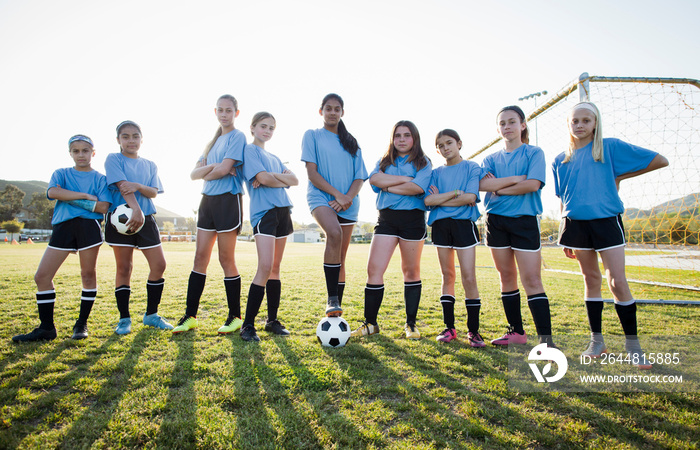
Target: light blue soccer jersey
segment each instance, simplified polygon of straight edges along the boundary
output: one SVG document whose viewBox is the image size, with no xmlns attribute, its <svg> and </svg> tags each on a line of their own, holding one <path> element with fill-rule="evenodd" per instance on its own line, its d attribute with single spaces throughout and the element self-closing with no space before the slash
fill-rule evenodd
<svg viewBox="0 0 700 450">
<path fill-rule="evenodd" d="M 237 168 L 236 175 L 227 175 L 218 179 L 204 182 L 202 194 L 213 196 L 228 193 L 237 194 L 242 193 L 242 182 L 244 178 L 241 166 L 243 163 L 244 157 L 243 153 L 246 146 L 246 139 L 244 133 L 236 129 L 224 135 L 220 136 L 210 150 L 207 156 L 207 164 L 214 164 L 223 162 L 224 159 L 230 159 L 236 161 L 233 166 Z"/>
<path fill-rule="evenodd" d="M 522 195 L 494 195 L 491 191 L 485 195 L 484 204 L 487 213 L 495 214 L 509 217 L 534 216 L 542 213 L 541 191 L 545 184 L 546 176 L 546 167 L 544 153 L 540 147 L 524 144 L 509 153 L 503 149 L 487 156 L 482 163 L 482 171 L 484 175 L 488 172 L 499 178 L 522 175 L 526 175 L 527 179 L 534 179 L 542 182 L 539 190 Z"/>
<path fill-rule="evenodd" d="M 287 168 L 277 156 L 253 144 L 248 144 L 245 149 L 245 156 L 243 168 L 244 175 L 247 182 L 247 189 L 250 196 L 250 208 L 251 224 L 254 228 L 265 214 L 268 211 L 276 207 L 291 207 L 292 203 L 287 194 L 286 188 L 261 186 L 256 188 L 252 187 L 252 183 L 258 173 L 265 172 L 282 174 Z"/>
<path fill-rule="evenodd" d="M 422 194 L 411 196 L 407 196 L 383 191 L 376 186 L 372 186 L 373 191 L 378 193 L 376 204 L 378 210 L 386 209 L 401 210 L 410 210 L 417 209 L 425 211 L 427 210 L 423 200 L 429 189 L 432 171 L 432 166 L 430 160 L 426 157 L 427 165 L 418 171 L 412 163 L 407 163 L 408 155 L 395 159 L 395 165 L 389 165 L 383 173 L 391 175 L 396 175 L 412 177 L 412 182 L 424 190 Z M 380 158 L 370 176 L 379 172 Z"/>
<path fill-rule="evenodd" d="M 324 128 L 314 130 L 308 130 L 304 135 L 302 143 L 302 161 L 316 164 L 318 172 L 325 180 L 342 193 L 347 193 L 355 180 L 366 180 L 368 176 L 360 148 L 354 157 L 342 147 L 338 136 Z M 307 189 L 307 201 L 311 211 L 320 206 L 329 206 L 328 202 L 334 200 L 333 196 L 317 188 L 309 181 Z M 357 221 L 360 203 L 359 195 L 353 199 L 353 203 L 347 210 L 338 212 L 338 216 L 351 221 Z"/>
<path fill-rule="evenodd" d="M 482 171 L 479 165 L 472 161 L 464 160 L 457 164 L 452 166 L 444 165 L 433 170 L 431 178 L 430 185 L 437 187 L 439 193 L 444 193 L 459 190 L 476 195 L 476 203 L 480 203 L 479 190 L 479 183 Z M 477 221 L 480 215 L 477 205 L 473 206 L 463 205 L 465 206 L 439 206 L 429 207 L 428 226 L 437 220 L 448 218 L 459 220 L 466 220 Z"/>
<path fill-rule="evenodd" d="M 157 189 L 158 195 L 164 192 L 162 184 L 158 174 L 157 166 L 154 162 L 140 157 L 136 158 L 130 158 L 125 156 L 121 153 L 112 153 L 107 156 L 105 163 L 105 169 L 108 186 L 112 194 L 112 203 L 110 211 L 112 211 L 121 204 L 126 203 L 116 184 L 120 181 L 127 181 L 134 182 Z M 149 215 L 157 213 L 153 200 L 144 196 L 139 192 L 135 192 L 134 195 L 144 215 Z"/>
<path fill-rule="evenodd" d="M 87 172 L 79 171 L 72 167 L 59 169 L 52 174 L 47 191 L 47 198 L 52 199 L 48 195 L 48 189 L 55 187 L 59 187 L 70 191 L 86 193 L 97 197 L 99 201 L 112 203 L 112 197 L 107 186 L 106 176 L 94 170 Z M 52 226 L 75 218 L 103 220 L 103 214 L 96 212 L 91 212 L 79 207 L 74 206 L 62 201 L 58 200 L 55 205 L 52 220 Z"/>
<path fill-rule="evenodd" d="M 589 220 L 612 217 L 624 212 L 624 206 L 619 196 L 615 181 L 619 175 L 644 169 L 651 163 L 657 153 L 614 138 L 607 138 L 603 140 L 604 162 L 595 162 L 592 156 L 592 143 L 576 151 L 568 163 L 563 163 L 565 153 L 558 154 L 552 165 L 556 194 L 561 200 L 563 205 L 562 216 L 577 220 Z"/>
</svg>

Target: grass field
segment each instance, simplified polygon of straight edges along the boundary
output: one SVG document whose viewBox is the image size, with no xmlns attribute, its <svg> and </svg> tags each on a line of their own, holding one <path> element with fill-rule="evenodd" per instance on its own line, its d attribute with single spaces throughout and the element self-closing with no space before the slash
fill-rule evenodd
<svg viewBox="0 0 700 450">
<path fill-rule="evenodd" d="M 422 269 L 423 293 L 418 325 L 424 339 L 410 342 L 403 338 L 404 311 L 398 258 L 394 258 L 386 277 L 386 293 L 379 319 L 381 335 L 351 341 L 343 349 L 326 349 L 316 343 L 315 328 L 323 313 L 325 285 L 322 274 L 322 245 L 290 244 L 284 261 L 280 318 L 293 335 L 288 338 L 273 337 L 258 328 L 262 343 L 245 343 L 236 335 L 222 338 L 215 333 L 227 315 L 221 271 L 214 255 L 200 309 L 200 329 L 180 336 L 145 328 L 139 322 L 145 308 L 146 262 L 140 253 L 135 255 L 131 308 L 134 325 L 132 335 L 118 336 L 112 332 L 118 318 L 113 292 L 114 262 L 110 248 L 103 246 L 98 265 L 99 293 L 89 322 L 90 338 L 75 342 L 69 338 L 78 312 L 80 287 L 78 258 L 72 255 L 56 277 L 56 321 L 59 337 L 50 343 L 12 344 L 11 335 L 30 331 L 38 322 L 32 277 L 46 244 L 14 246 L 1 245 L 0 304 L 3 320 L 0 330 L 0 448 L 481 448 L 697 448 L 700 437 L 700 393 L 522 393 L 510 390 L 506 374 L 507 353 L 498 348 L 470 349 L 463 336 L 447 345 L 434 340 L 443 327 L 439 302 L 440 274 L 434 247 L 425 247 Z M 543 272 L 545 287 L 551 300 L 554 334 L 588 334 L 580 276 Z M 164 245 L 168 266 L 161 313 L 173 323 L 184 313 L 184 301 L 194 250 L 193 244 L 171 243 Z M 639 305 L 639 334 L 700 335 L 700 307 Z M 477 273 L 482 299 L 481 332 L 487 340 L 505 332 L 497 275 L 485 248 L 478 248 Z M 368 245 L 351 245 L 348 260 L 348 275 L 343 317 L 354 327 L 361 321 Z M 666 298 L 700 300 L 698 292 L 631 285 L 636 298 Z M 241 242 L 236 253 L 243 280 L 244 299 L 256 265 L 254 244 Z M 620 335 L 621 329 L 611 305 L 605 308 L 603 332 Z M 464 302 L 457 302 L 458 331 L 467 328 Z M 670 270 L 663 278 L 680 279 L 699 276 Z M 535 334 L 528 310 L 522 305 L 527 334 Z M 557 249 L 545 249 L 545 259 L 552 261 L 562 257 Z M 266 317 L 264 305 L 257 324 Z"/>
</svg>

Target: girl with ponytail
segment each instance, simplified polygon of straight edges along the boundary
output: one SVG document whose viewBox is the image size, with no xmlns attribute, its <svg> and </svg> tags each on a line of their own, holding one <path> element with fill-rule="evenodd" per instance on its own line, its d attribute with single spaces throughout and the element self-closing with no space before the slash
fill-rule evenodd
<svg viewBox="0 0 700 450">
<path fill-rule="evenodd" d="M 189 278 L 185 313 L 172 333 L 184 332 L 198 327 L 197 315 L 200 299 L 206 282 L 206 272 L 211 256 L 214 244 L 218 241 L 219 261 L 224 271 L 224 282 L 229 312 L 224 324 L 218 329 L 218 334 L 229 334 L 239 329 L 242 325 L 240 306 L 241 279 L 235 261 L 235 249 L 237 237 L 243 220 L 242 201 L 242 173 L 243 155 L 246 144 L 245 134 L 234 128 L 234 121 L 239 113 L 237 100 L 231 95 L 223 95 L 218 99 L 214 112 L 220 124 L 213 139 L 206 147 L 191 174 L 192 180 L 203 179 L 204 183 L 198 215 L 197 226 L 196 248 L 193 268 Z"/>
<path fill-rule="evenodd" d="M 517 106 L 506 106 L 497 114 L 497 129 L 504 141 L 504 148 L 485 157 L 482 163 L 482 171 L 485 175 L 480 182 L 480 190 L 487 191 L 485 198 L 486 221 L 485 244 L 489 248 L 500 278 L 501 298 L 509 328 L 503 336 L 490 342 L 495 345 L 527 344 L 521 312 L 521 296 L 518 286 L 518 274 L 527 296 L 527 301 L 540 342 L 553 346 L 551 334 L 551 319 L 549 301 L 544 289 L 541 277 L 541 247 L 538 215 L 542 213 L 541 191 L 545 183 L 546 166 L 543 149 L 528 144 L 529 132 L 524 112 Z"/>
<path fill-rule="evenodd" d="M 340 316 L 342 312 L 341 304 L 345 285 L 345 258 L 352 234 L 353 226 L 357 221 L 359 210 L 359 191 L 368 176 L 357 141 L 347 130 L 342 120 L 344 113 L 344 102 L 339 95 L 331 93 L 324 97 L 319 113 L 323 118 L 323 128 L 308 130 L 303 136 L 301 160 L 305 162 L 309 181 L 307 191 L 307 200 L 313 216 L 326 235 L 326 244 L 324 252 L 324 270 L 328 295 L 326 312 L 326 316 Z"/>
</svg>

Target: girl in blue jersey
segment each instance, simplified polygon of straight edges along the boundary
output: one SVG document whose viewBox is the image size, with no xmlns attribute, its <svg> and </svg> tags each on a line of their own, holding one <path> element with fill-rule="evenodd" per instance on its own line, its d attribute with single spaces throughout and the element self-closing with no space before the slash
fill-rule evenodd
<svg viewBox="0 0 700 450">
<path fill-rule="evenodd" d="M 111 196 L 108 190 L 105 176 L 91 168 L 91 160 L 94 155 L 93 142 L 88 136 L 76 135 L 69 139 L 69 153 L 75 164 L 72 168 L 57 169 L 52 175 L 47 192 L 47 198 L 57 200 L 54 210 L 52 221 L 53 233 L 34 277 L 37 287 L 36 299 L 41 324 L 31 332 L 13 337 L 13 342 L 27 342 L 43 340 L 53 340 L 57 335 L 54 323 L 54 305 L 56 297 L 53 280 L 58 270 L 71 252 L 78 252 L 81 270 L 82 290 L 79 316 L 73 328 L 72 339 L 83 339 L 88 337 L 87 321 L 97 294 L 96 265 L 99 250 L 103 241 L 100 224 L 111 203 Z"/>
<path fill-rule="evenodd" d="M 430 183 L 429 194 L 424 200 L 429 209 L 428 225 L 432 227 L 432 241 L 437 250 L 442 273 L 442 288 L 440 300 L 443 311 L 443 317 L 446 328 L 437 336 L 437 340 L 446 343 L 456 338 L 454 306 L 455 302 L 455 253 L 457 254 L 465 296 L 465 303 L 467 312 L 468 340 L 471 347 L 484 347 L 485 343 L 479 332 L 479 318 L 481 302 L 476 282 L 475 260 L 476 252 L 475 248 L 480 239 L 478 229 L 474 222 L 481 216 L 476 205 L 479 201 L 479 183 L 481 176 L 481 168 L 476 162 L 463 160 L 460 154 L 462 143 L 457 132 L 449 128 L 438 133 L 435 142 L 440 154 L 445 158 L 446 164 L 433 170 Z"/>
<path fill-rule="evenodd" d="M 132 217 L 126 224 L 130 231 L 140 230 L 129 235 L 119 234 L 111 224 L 105 227 L 105 241 L 112 247 L 116 261 L 115 295 L 120 316 L 115 332 L 121 335 L 131 333 L 131 321 L 129 309 L 130 290 L 134 248 L 140 249 L 149 264 L 149 273 L 146 286 L 147 292 L 147 305 L 143 320 L 144 325 L 166 330 L 173 329 L 172 325 L 157 314 L 164 286 L 164 274 L 166 263 L 161 244 L 160 235 L 154 216 L 156 209 L 152 199 L 164 190 L 158 174 L 156 163 L 140 157 L 138 153 L 142 142 L 142 133 L 140 128 L 135 122 L 126 120 L 117 126 L 117 141 L 120 146 L 120 152 L 108 154 L 105 163 L 107 183 L 113 195 L 113 201 L 110 213 L 119 205 L 125 203 L 132 209 Z M 108 216 L 107 224 L 111 223 Z"/>
<path fill-rule="evenodd" d="M 305 162 L 309 181 L 307 192 L 307 200 L 313 216 L 326 235 L 326 241 L 323 264 L 328 296 L 326 312 L 327 316 L 339 316 L 343 313 L 341 307 L 345 283 L 345 260 L 354 225 L 357 221 L 359 209 L 359 192 L 367 176 L 361 150 L 355 138 L 348 132 L 342 119 L 344 112 L 344 102 L 339 95 L 331 93 L 324 97 L 319 113 L 323 118 L 324 128 L 306 131 L 303 138 L 301 159 Z"/>
<path fill-rule="evenodd" d="M 539 224 L 537 216 L 542 213 L 541 190 L 545 183 L 545 164 L 544 153 L 539 147 L 528 145 L 529 132 L 523 111 L 518 106 L 509 106 L 502 109 L 497 116 L 498 131 L 505 143 L 505 148 L 486 157 L 481 165 L 485 174 L 480 183 L 480 190 L 488 192 L 485 197 L 486 221 L 486 244 L 490 249 L 500 279 L 501 297 L 509 327 L 505 335 L 490 342 L 495 345 L 524 344 L 528 341 L 523 326 L 520 308 L 520 292 L 518 286 L 518 275 L 527 295 L 528 303 L 540 341 L 551 345 L 551 322 L 549 302 L 541 280 L 541 264 Z"/>
<path fill-rule="evenodd" d="M 185 313 L 172 333 L 180 333 L 196 328 L 198 324 L 197 315 L 201 296 L 205 285 L 207 268 L 210 260 L 214 244 L 218 241 L 219 261 L 224 273 L 224 282 L 228 307 L 228 315 L 224 323 L 218 330 L 218 334 L 229 334 L 239 329 L 242 325 L 240 306 L 241 281 L 235 259 L 235 250 L 238 234 L 243 221 L 242 200 L 242 174 L 243 154 L 246 144 L 245 134 L 235 128 L 234 121 L 239 113 L 237 100 L 232 95 L 222 95 L 217 101 L 214 111 L 220 125 L 213 138 L 196 164 L 191 174 L 192 180 L 203 179 L 204 183 L 198 215 L 196 245 L 193 268 L 189 277 Z"/>
<path fill-rule="evenodd" d="M 248 341 L 259 341 L 254 325 L 254 321 L 264 297 L 267 293 L 268 316 L 264 330 L 286 337 L 290 334 L 277 318 L 281 295 L 280 266 L 288 236 L 294 231 L 290 212 L 292 204 L 286 192 L 287 187 L 298 185 L 298 180 L 294 174 L 286 168 L 279 158 L 265 150 L 265 143 L 271 139 L 276 126 L 276 121 L 270 113 L 260 112 L 254 115 L 251 126 L 251 132 L 254 138 L 253 143 L 246 146 L 245 154 L 244 175 L 247 181 L 250 203 L 251 225 L 253 226 L 258 259 L 257 272 L 250 287 L 243 326 L 241 330 L 241 339 Z"/>
<path fill-rule="evenodd" d="M 425 206 L 423 198 L 429 187 L 432 168 L 431 163 L 422 150 L 418 130 L 411 121 L 400 121 L 394 126 L 388 150 L 378 163 L 370 176 L 370 183 L 374 191 L 378 193 L 376 202 L 379 215 L 371 245 L 367 268 L 368 278 L 365 293 L 364 324 L 352 332 L 352 336 L 364 336 L 379 333 L 377 317 L 384 296 L 384 285 L 383 278 L 396 246 L 400 250 L 404 283 L 404 296 L 406 311 L 406 322 L 404 330 L 408 339 L 420 339 L 420 333 L 416 326 L 416 321 L 422 286 L 420 278 L 420 260 L 426 235 Z"/>
<path fill-rule="evenodd" d="M 584 279 L 584 295 L 591 333 L 591 340 L 583 354 L 595 358 L 607 351 L 602 334 L 602 320 L 603 302 L 601 289 L 602 279 L 598 263 L 598 255 L 605 267 L 609 288 L 614 298 L 615 308 L 626 337 L 626 350 L 640 369 L 648 369 L 652 366 L 645 358 L 637 337 L 636 303 L 631 293 L 625 276 L 624 231 L 621 214 L 625 211 L 618 193 L 620 181 L 667 166 L 667 159 L 655 152 L 615 139 L 602 139 L 601 117 L 598 108 L 592 103 L 584 102 L 574 106 L 569 116 L 570 148 L 556 157 L 553 166 L 556 195 L 561 198 L 562 214 L 559 241 L 567 257 L 578 260 Z"/>
</svg>

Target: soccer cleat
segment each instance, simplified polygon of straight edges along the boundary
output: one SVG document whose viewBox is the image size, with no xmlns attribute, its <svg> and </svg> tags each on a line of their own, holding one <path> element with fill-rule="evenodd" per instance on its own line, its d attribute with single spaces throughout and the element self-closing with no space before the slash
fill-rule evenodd
<svg viewBox="0 0 700 450">
<path fill-rule="evenodd" d="M 228 317 L 225 323 L 218 330 L 218 334 L 224 335 L 232 333 L 240 329 L 243 323 L 243 321 L 238 317 Z"/>
<path fill-rule="evenodd" d="M 267 321 L 265 325 L 265 331 L 271 332 L 274 334 L 281 336 L 289 336 L 290 332 L 277 320 Z"/>
<path fill-rule="evenodd" d="M 514 331 L 513 327 L 509 326 L 507 332 L 500 338 L 495 339 L 491 341 L 491 344 L 496 345 L 505 345 L 514 344 L 523 345 L 527 343 L 527 336 L 525 332 L 521 334 Z"/>
<path fill-rule="evenodd" d="M 240 336 L 244 341 L 253 342 L 259 342 L 260 340 L 256 332 L 254 325 L 249 324 L 244 326 L 241 330 Z"/>
<path fill-rule="evenodd" d="M 328 298 L 326 311 L 325 312 L 327 317 L 337 317 L 341 316 L 343 311 L 340 305 L 339 300 L 337 296 L 333 296 Z"/>
<path fill-rule="evenodd" d="M 405 334 L 407 339 L 417 340 L 421 338 L 421 335 L 415 324 L 411 323 L 412 324 L 406 323 L 404 327 Z"/>
<path fill-rule="evenodd" d="M 476 333 L 468 332 L 467 336 L 469 343 L 471 347 L 478 348 L 485 347 L 486 345 L 481 335 L 477 332 Z"/>
<path fill-rule="evenodd" d="M 625 342 L 625 349 L 629 356 L 633 364 L 637 365 L 640 370 L 649 370 L 652 368 L 652 364 L 648 361 L 643 350 L 642 350 L 638 340 L 636 337 L 632 339 L 627 338 Z"/>
<path fill-rule="evenodd" d="M 437 341 L 442 342 L 448 343 L 457 338 L 456 328 L 447 328 L 441 332 L 436 338 Z"/>
<path fill-rule="evenodd" d="M 154 314 L 146 315 L 144 313 L 143 322 L 144 325 L 164 330 L 172 330 L 174 327 L 168 322 L 156 313 L 152 313 Z"/>
<path fill-rule="evenodd" d="M 73 328 L 73 332 L 72 339 L 75 340 L 79 340 L 84 339 L 88 337 L 88 332 L 87 323 L 81 320 L 77 320 Z"/>
<path fill-rule="evenodd" d="M 120 319 L 115 329 L 115 333 L 119 335 L 123 335 L 131 333 L 131 319 L 129 318 L 123 318 L 121 319 Z"/>
<path fill-rule="evenodd" d="M 173 334 L 176 334 L 188 331 L 194 329 L 198 327 L 198 320 L 194 317 L 185 315 L 181 318 L 176 327 L 172 330 Z"/>
<path fill-rule="evenodd" d="M 587 356 L 593 358 L 599 358 L 602 354 L 607 353 L 607 351 L 605 343 L 601 335 L 601 337 L 597 339 L 592 337 L 586 349 L 582 352 L 582 356 Z"/>
<path fill-rule="evenodd" d="M 32 332 L 25 334 L 17 335 L 12 337 L 13 342 L 19 343 L 20 342 L 25 342 L 46 341 L 55 339 L 57 335 L 55 328 L 51 330 L 47 330 L 36 327 Z"/>
<path fill-rule="evenodd" d="M 355 330 L 351 332 L 351 337 L 359 337 L 372 335 L 380 333 L 378 326 L 367 322 L 364 322 L 360 327 Z"/>
</svg>

